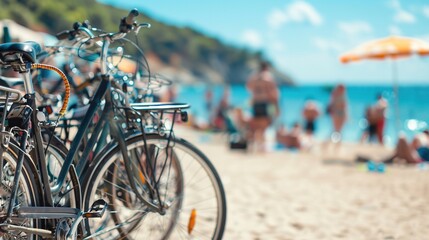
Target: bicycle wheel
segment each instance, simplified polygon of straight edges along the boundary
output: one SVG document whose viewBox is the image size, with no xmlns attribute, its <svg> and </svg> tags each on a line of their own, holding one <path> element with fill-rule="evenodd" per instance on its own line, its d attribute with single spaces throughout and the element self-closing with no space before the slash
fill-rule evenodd
<svg viewBox="0 0 429 240">
<path fill-rule="evenodd" d="M 66 158 L 68 151 L 65 146 L 58 137 L 54 136 L 50 139 L 49 134 L 45 133 L 42 135 L 44 141 L 43 145 L 46 150 L 45 154 L 46 163 L 50 186 L 56 185 L 58 178 L 60 172 L 63 166 L 64 159 Z M 71 180 L 72 169 L 70 169 L 66 176 L 65 181 L 60 191 L 53 196 L 54 206 L 79 207 L 78 199 L 76 199 L 79 195 Z M 49 147 L 46 149 L 46 146 L 49 141 Z"/>
<path fill-rule="evenodd" d="M 10 143 L 8 148 L 3 153 L 3 166 L 0 170 L 2 173 L 2 177 L 0 180 L 0 222 L 3 223 L 5 219 L 9 203 L 13 181 L 16 172 L 15 169 L 16 167 L 19 149 Z M 40 200 L 40 189 L 37 183 L 37 171 L 29 163 L 29 159 L 24 159 L 24 163 L 22 168 L 15 205 L 17 210 L 19 207 L 30 206 L 37 206 Z M 9 230 L 4 232 L 0 230 L 0 239 L 38 239 L 38 236 L 19 230 Z M 21 218 L 12 215 L 11 221 L 7 223 L 9 224 L 22 227 L 34 228 L 38 228 L 40 223 L 37 219 Z"/>
<path fill-rule="evenodd" d="M 183 192 L 179 195 L 175 197 L 181 200 L 181 206 L 177 216 L 163 216 L 159 214 L 153 213 L 149 215 L 138 232 L 142 232 L 151 239 L 221 239 L 223 234 L 226 221 L 226 202 L 224 189 L 219 176 L 214 167 L 206 156 L 192 144 L 180 138 L 176 138 L 171 141 L 169 148 L 175 152 L 171 156 L 176 158 L 182 168 L 183 178 Z M 153 144 L 161 149 L 166 146 L 168 141 L 165 137 L 153 136 L 147 144 Z M 162 219 L 169 217 L 174 224 L 170 230 L 165 223 L 170 223 Z M 168 234 L 164 234 L 165 230 L 169 230 Z"/>
<path fill-rule="evenodd" d="M 172 139 L 167 149 L 167 138 L 154 135 L 149 135 L 147 141 L 149 152 L 152 156 L 156 156 L 155 176 L 160 179 L 158 186 L 160 200 L 166 208 L 165 214 L 150 211 L 147 206 L 138 201 L 128 183 L 129 179 L 124 170 L 121 152 L 119 147 L 111 148 L 90 171 L 92 176 L 87 179 L 85 190 L 85 207 L 98 198 L 103 198 L 109 202 L 111 211 L 104 215 L 103 228 L 93 228 L 102 226 L 96 219 L 89 220 L 88 225 L 91 234 L 104 238 L 108 237 L 117 238 L 141 239 L 142 235 L 146 239 L 187 239 L 191 238 L 202 239 L 221 239 L 226 219 L 226 205 L 225 196 L 220 179 L 212 165 L 205 155 L 188 142 L 178 138 Z M 133 165 L 137 166 L 136 159 L 145 165 L 146 161 L 142 150 L 143 146 L 142 135 L 127 140 L 127 150 L 132 157 Z M 146 197 L 153 203 L 157 203 L 158 199 L 146 193 Z M 141 184 L 140 188 L 144 196 L 147 186 Z M 166 160 L 170 167 L 161 170 Z M 142 177 L 137 174 L 133 174 L 136 182 Z M 109 223 L 105 224 L 107 218 Z"/>
</svg>

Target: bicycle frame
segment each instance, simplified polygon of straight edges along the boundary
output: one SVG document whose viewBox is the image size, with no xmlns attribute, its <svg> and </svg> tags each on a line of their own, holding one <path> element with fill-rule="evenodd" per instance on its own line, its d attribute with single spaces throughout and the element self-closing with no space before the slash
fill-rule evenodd
<svg viewBox="0 0 429 240">
<path fill-rule="evenodd" d="M 24 64 L 20 70 L 24 80 L 25 93 L 23 104 L 31 108 L 30 120 L 18 128 L 21 132 L 19 145 L 20 149 L 16 161 L 15 173 L 8 206 L 6 216 L 0 227 L 6 230 L 13 229 L 39 235 L 45 237 L 52 237 L 55 233 L 46 226 L 56 227 L 56 219 L 72 218 L 70 229 L 67 233 L 67 238 L 74 236 L 81 221 L 87 217 L 100 217 L 107 205 L 104 200 L 97 200 L 89 210 L 82 209 L 82 191 L 79 183 L 84 179 L 86 167 L 90 164 L 90 156 L 97 143 L 96 151 L 104 145 L 97 142 L 101 134 L 103 140 L 108 132 L 119 147 L 122 155 L 130 186 L 140 201 L 147 207 L 149 211 L 156 212 L 162 215 L 165 213 L 159 197 L 158 189 L 150 187 L 150 193 L 158 196 L 159 203 L 153 203 L 142 196 L 132 175 L 135 171 L 132 166 L 126 143 L 128 132 L 124 132 L 115 119 L 114 103 L 111 97 L 111 77 L 108 71 L 107 60 L 110 43 L 117 38 L 124 37 L 127 33 L 103 34 L 95 38 L 102 41 L 101 52 L 101 81 L 93 97 L 86 114 L 83 119 L 62 165 L 54 186 L 50 185 L 48 164 L 46 159 L 41 127 L 42 122 L 38 118 L 35 93 L 30 70 L 32 66 L 29 62 Z M 35 206 L 17 207 L 15 203 L 18 195 L 18 189 L 26 155 L 28 143 L 32 148 L 30 152 L 31 158 L 29 162 L 33 171 L 37 186 L 41 192 L 40 203 Z M 76 207 L 55 207 L 54 197 L 61 192 L 62 188 L 68 177 L 68 173 L 74 188 L 69 191 L 75 191 Z M 15 217 L 21 218 L 46 219 L 42 224 L 42 229 L 13 225 L 8 222 Z M 74 166 L 74 161 L 78 155 L 82 141 L 86 136 L 96 113 L 100 109 L 103 98 L 105 101 L 104 108 L 78 161 Z M 147 167 L 153 165 L 149 156 L 143 126 L 141 130 L 143 136 L 146 158 L 148 162 Z M 104 203 L 103 211 L 99 211 L 96 207 Z M 138 162 L 139 166 L 135 167 L 144 172 L 142 164 Z M 27 141 L 29 136 L 33 136 L 33 142 Z M 153 179 L 155 183 L 157 178 L 152 174 Z M 0 156 L 0 164 L 4 163 Z M 6 113 L 3 117 L 3 124 L 5 119 Z M 88 35 L 91 39 L 95 36 Z M 63 104 L 62 114 L 65 109 Z"/>
<path fill-rule="evenodd" d="M 106 58 L 107 60 L 107 53 L 110 43 L 110 36 L 104 36 L 101 54 L 101 82 L 93 98 L 85 116 L 81 123 L 80 127 L 71 145 L 67 156 L 59 174 L 56 185 L 51 188 L 52 192 L 56 193 L 60 191 L 61 187 L 64 183 L 67 174 L 75 158 L 82 140 L 96 112 L 99 108 L 104 96 L 106 100 L 102 114 L 92 133 L 91 137 L 86 145 L 80 160 L 77 163 L 76 168 L 78 177 L 82 180 L 85 167 L 89 164 L 88 160 L 91 152 L 104 128 L 103 127 L 107 118 L 109 120 L 110 134 L 118 143 L 121 149 L 127 171 L 127 173 L 131 173 L 130 165 L 131 161 L 127 153 L 127 148 L 125 142 L 125 136 L 114 121 L 113 110 L 112 111 L 113 105 L 110 93 L 110 77 L 107 73 Z M 139 199 L 146 204 L 153 211 L 160 212 L 159 207 L 143 198 L 140 194 L 136 194 Z M 133 178 L 130 178 L 131 188 L 137 193 L 138 193 L 136 184 Z"/>
<path fill-rule="evenodd" d="M 110 42 L 109 35 L 104 36 L 101 55 L 101 74 L 102 72 L 101 82 L 92 100 L 87 112 L 73 141 L 69 151 L 62 166 L 55 185 L 51 187 L 45 187 L 49 185 L 49 180 L 45 156 L 41 131 L 37 117 L 37 111 L 33 111 L 31 119 L 33 124 L 32 130 L 35 137 L 36 146 L 31 153 L 35 165 L 40 169 L 40 173 L 43 190 L 43 207 L 23 207 L 19 209 L 18 216 L 43 219 L 51 219 L 62 218 L 66 216 L 70 217 L 79 218 L 82 214 L 80 203 L 80 194 L 78 197 L 78 206 L 74 210 L 66 207 L 58 208 L 53 208 L 52 193 L 59 193 L 71 168 L 73 168 L 74 178 L 77 177 L 81 182 L 84 175 L 84 170 L 88 163 L 90 153 L 96 143 L 105 123 L 106 119 L 109 119 L 110 133 L 113 139 L 117 141 L 121 149 L 125 164 L 128 173 L 131 173 L 131 161 L 127 154 L 127 148 L 125 142 L 125 136 L 117 125 L 113 120 L 112 102 L 110 98 L 110 77 L 107 73 L 107 68 L 106 64 L 107 52 Z M 77 163 L 77 174 L 73 166 L 73 161 L 77 155 L 81 142 L 87 132 L 96 112 L 100 107 L 103 98 L 107 100 L 101 116 L 100 120 L 96 125 L 90 139 L 85 147 L 82 157 Z M 11 218 L 17 191 L 23 162 L 25 153 L 21 151 L 17 163 L 14 185 L 7 214 L 7 218 Z M 26 72 L 24 77 L 26 93 L 27 91 L 30 100 L 34 98 L 34 90 L 32 86 L 32 81 L 30 76 L 30 72 Z M 139 194 L 136 196 L 149 207 L 153 212 L 161 212 L 160 207 L 146 200 Z M 138 194 L 137 186 L 133 178 L 130 177 L 131 188 Z M 25 149 L 26 145 L 27 131 L 21 143 L 21 148 Z M 36 109 L 35 101 L 30 101 L 32 109 Z M 80 184 L 74 187 L 80 188 Z M 81 194 L 81 189 L 77 192 Z"/>
</svg>

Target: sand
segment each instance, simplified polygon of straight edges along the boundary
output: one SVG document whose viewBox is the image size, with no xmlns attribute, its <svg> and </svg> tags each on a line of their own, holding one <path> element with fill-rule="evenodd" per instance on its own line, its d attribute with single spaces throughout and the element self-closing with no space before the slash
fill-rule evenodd
<svg viewBox="0 0 429 240">
<path fill-rule="evenodd" d="M 257 239 L 354 239 L 375 239 L 429 239 L 429 166 L 414 166 L 395 165 L 387 166 L 384 173 L 368 172 L 366 164 L 355 164 L 354 160 L 359 153 L 376 160 L 381 159 L 391 154 L 392 150 L 380 146 L 349 143 L 344 143 L 339 147 L 317 144 L 310 152 L 296 152 L 285 150 L 278 150 L 265 153 L 251 153 L 228 149 L 226 135 L 200 132 L 181 127 L 176 131 L 178 135 L 197 145 L 212 161 L 221 176 L 227 196 L 228 216 L 224 239 L 242 239 L 246 240 Z"/>
</svg>

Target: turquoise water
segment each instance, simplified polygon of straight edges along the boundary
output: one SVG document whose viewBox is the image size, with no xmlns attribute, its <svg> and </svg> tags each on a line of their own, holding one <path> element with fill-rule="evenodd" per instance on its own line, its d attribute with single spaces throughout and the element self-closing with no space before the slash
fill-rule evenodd
<svg viewBox="0 0 429 240">
<path fill-rule="evenodd" d="M 385 130 L 385 134 L 386 144 L 391 145 L 395 143 L 400 129 L 410 138 L 417 132 L 427 128 L 429 123 L 429 86 L 400 86 L 398 92 L 398 100 L 399 104 L 395 105 L 395 100 L 392 86 L 348 86 L 347 91 L 348 107 L 349 105 L 348 119 L 343 131 L 343 141 L 356 142 L 360 140 L 365 125 L 364 116 L 365 108 L 369 105 L 374 104 L 377 94 L 381 93 L 388 100 L 389 106 L 387 113 L 387 120 Z M 295 87 L 281 87 L 281 114 L 276 123 L 282 123 L 290 127 L 296 122 L 304 123 L 301 112 L 306 99 L 310 98 L 318 102 L 322 113 L 321 117 L 317 120 L 317 127 L 315 135 L 319 140 L 328 139 L 332 130 L 332 125 L 329 117 L 324 112 L 330 96 L 331 87 L 321 86 L 299 86 Z M 206 86 L 202 85 L 195 86 L 179 86 L 177 101 L 186 102 L 191 103 L 192 107 L 190 111 L 200 122 L 206 122 L 208 114 L 205 108 L 205 97 Z M 231 88 L 230 102 L 232 106 L 241 108 L 250 115 L 249 94 L 243 85 L 232 85 Z M 213 86 L 214 103 L 218 102 L 222 95 L 223 90 L 223 86 Z M 400 118 L 397 122 L 395 106 L 398 106 Z"/>
</svg>

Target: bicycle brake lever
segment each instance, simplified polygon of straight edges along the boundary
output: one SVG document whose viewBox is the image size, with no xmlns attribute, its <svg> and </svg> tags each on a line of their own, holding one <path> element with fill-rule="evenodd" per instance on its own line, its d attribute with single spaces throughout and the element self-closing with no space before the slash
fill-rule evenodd
<svg viewBox="0 0 429 240">
<path fill-rule="evenodd" d="M 151 24 L 149 23 L 144 23 L 140 24 L 136 24 L 135 27 L 134 33 L 135 32 L 137 35 L 139 31 L 141 28 L 151 28 Z"/>
</svg>

